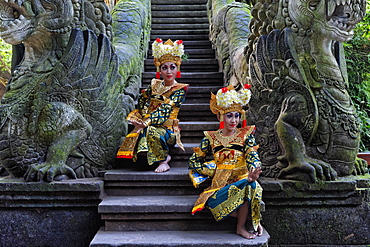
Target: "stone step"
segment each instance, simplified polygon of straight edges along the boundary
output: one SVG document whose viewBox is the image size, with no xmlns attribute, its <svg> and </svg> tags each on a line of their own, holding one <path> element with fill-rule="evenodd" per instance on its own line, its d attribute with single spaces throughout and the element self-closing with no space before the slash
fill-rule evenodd
<svg viewBox="0 0 370 247">
<path fill-rule="evenodd" d="M 209 103 L 186 103 L 186 100 L 181 106 L 181 112 L 203 112 L 205 113 L 210 111 L 209 108 Z"/>
<path fill-rule="evenodd" d="M 155 30 L 181 30 L 202 29 L 207 30 L 209 29 L 209 25 L 208 21 L 205 23 L 193 23 L 193 21 L 190 22 L 174 24 L 176 23 L 169 23 L 171 24 L 166 23 L 154 24 L 151 25 L 152 29 L 152 31 Z"/>
<path fill-rule="evenodd" d="M 193 17 L 207 17 L 207 11 L 201 11 L 183 10 L 179 9 L 176 11 L 153 11 L 151 12 L 152 16 L 152 18 L 163 18 L 161 17 L 168 18 L 177 18 L 177 17 L 181 18 L 188 17 L 186 18 Z"/>
<path fill-rule="evenodd" d="M 124 196 L 106 196 L 99 205 L 98 213 L 104 215 L 104 218 L 109 218 L 114 219 L 108 215 L 115 216 L 115 219 L 136 220 L 135 214 L 146 214 L 145 219 L 154 219 L 165 218 L 159 214 L 169 214 L 168 217 L 173 219 L 183 217 L 174 214 L 186 213 L 184 214 L 190 215 L 193 206 L 198 196 L 196 195 L 141 195 L 139 192 L 138 195 Z M 106 229 L 110 231 L 114 229 Z M 134 181 L 129 179 L 128 181 Z M 153 174 L 158 176 L 158 174 Z"/>
<path fill-rule="evenodd" d="M 211 93 L 216 94 L 217 90 L 222 86 L 206 86 L 202 87 L 194 86 L 190 86 L 188 89 L 185 101 L 185 103 L 209 103 L 210 99 Z"/>
<path fill-rule="evenodd" d="M 216 121 L 180 121 L 180 125 L 182 133 L 183 132 L 187 132 L 202 133 L 203 135 L 203 131 L 210 130 L 214 130 L 218 128 L 220 122 Z"/>
<path fill-rule="evenodd" d="M 217 121 L 217 119 L 216 115 L 211 112 L 209 105 L 209 103 L 186 103 L 186 101 L 181 105 L 181 109 L 178 115 L 178 117 L 182 122 L 187 121 L 194 121 L 192 120 L 201 121 Z M 208 102 L 209 102 L 209 97 L 206 98 L 208 98 Z"/>
<path fill-rule="evenodd" d="M 192 24 L 199 24 L 203 23 L 209 25 L 209 22 L 208 17 L 184 17 L 170 18 L 163 17 L 159 18 L 153 18 L 152 20 L 152 24 L 170 24 L 168 25 L 181 23 Z"/>
<path fill-rule="evenodd" d="M 173 40 L 183 40 L 185 37 L 187 40 L 194 41 L 198 40 L 202 41 L 206 41 L 209 40 L 209 35 L 207 34 L 188 35 L 175 35 L 161 34 L 160 37 L 161 38 L 164 40 L 170 39 Z M 154 40 L 160 36 L 156 35 L 151 35 L 150 38 L 150 40 Z"/>
<path fill-rule="evenodd" d="M 217 230 L 211 222 L 216 223 L 207 209 L 192 215 L 191 214 L 192 207 L 198 196 L 196 195 L 149 195 L 147 196 L 119 196 L 107 197 L 99 204 L 98 211 L 102 216 L 102 218 L 105 222 L 105 230 L 110 231 L 140 231 L 149 229 L 153 231 L 166 231 L 175 230 L 180 231 L 199 230 Z M 223 226 L 227 229 L 227 224 L 223 224 Z M 234 225 L 231 222 L 229 229 Z"/>
<path fill-rule="evenodd" d="M 199 247 L 267 247 L 270 236 L 266 230 L 263 235 L 252 240 L 245 239 L 236 235 L 232 230 L 222 231 L 198 231 L 194 230 L 190 231 L 134 231 L 136 232 L 107 231 L 103 228 L 101 228 L 90 244 L 90 247 L 129 247 L 133 246 L 138 247 L 158 246 L 163 247 L 189 247 L 187 246 Z"/>
<path fill-rule="evenodd" d="M 210 130 L 217 130 L 219 127 L 219 123 L 216 116 L 213 116 L 214 120 L 217 120 L 215 121 L 200 121 L 194 122 L 182 121 L 180 120 L 181 135 L 181 139 L 183 143 L 190 144 L 192 143 L 199 144 L 202 139 L 203 139 L 204 135 L 203 131 Z M 176 153 L 178 152 L 172 154 L 177 154 L 182 155 L 182 152 Z"/>
<path fill-rule="evenodd" d="M 161 30 L 151 30 L 151 34 L 152 36 L 167 35 L 173 36 L 176 35 L 182 35 L 180 36 L 186 37 L 189 35 L 209 35 L 209 30 L 207 29 L 180 29 L 172 30 L 165 29 Z"/>
<path fill-rule="evenodd" d="M 138 167 L 133 166 L 129 168 L 123 168 L 106 171 L 104 175 L 105 184 L 104 185 L 106 194 L 110 196 L 131 196 L 140 195 L 144 196 L 157 195 L 199 195 L 210 183 L 206 182 L 198 188 L 194 188 L 189 178 L 188 173 L 189 172 L 187 167 L 173 167 L 168 171 L 164 173 L 154 173 L 153 170 L 157 167 L 153 167 L 152 170 L 144 170 Z"/>
<path fill-rule="evenodd" d="M 190 4 L 188 5 L 195 4 L 207 4 L 207 1 L 209 0 L 175 0 L 177 1 L 169 0 L 151 0 L 151 4 L 154 5 L 163 5 L 174 4 L 172 3 L 176 2 L 176 4 Z"/>
<path fill-rule="evenodd" d="M 141 231 L 149 229 L 153 231 L 171 231 L 169 230 L 184 231 L 196 230 L 199 231 L 213 231 L 220 230 L 235 229 L 236 219 L 231 217 L 227 218 L 221 222 L 216 222 L 207 208 L 193 215 L 191 213 L 194 203 L 197 199 L 199 195 L 142 195 L 138 196 L 111 196 L 105 197 L 103 201 L 99 204 L 98 211 L 102 216 L 102 218 L 105 222 L 105 231 Z"/>
<path fill-rule="evenodd" d="M 151 9 L 152 13 L 158 11 L 160 12 L 165 11 L 169 12 L 178 11 L 207 11 L 207 7 L 206 4 L 180 4 L 176 3 L 178 4 L 159 4 L 161 5 L 152 4 Z"/>
</svg>

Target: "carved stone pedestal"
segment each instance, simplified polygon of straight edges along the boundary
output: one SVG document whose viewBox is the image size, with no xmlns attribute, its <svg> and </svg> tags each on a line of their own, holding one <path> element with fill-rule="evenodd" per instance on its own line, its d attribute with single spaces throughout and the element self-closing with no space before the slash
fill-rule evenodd
<svg viewBox="0 0 370 247">
<path fill-rule="evenodd" d="M 103 190 L 103 182 L 100 178 L 70 180 L 61 182 L 43 183 L 45 182 L 33 183 L 26 183 L 19 179 L 0 178 L 0 244 L 2 247 L 47 246 L 81 247 L 88 246 L 90 242 L 102 224 L 97 208 L 98 204 L 100 203 Z"/>
<path fill-rule="evenodd" d="M 293 181 L 268 179 L 264 178 L 260 181 L 263 188 L 263 200 L 265 203 L 265 210 L 263 213 L 263 224 L 270 234 L 270 245 L 296 246 L 301 245 L 334 246 L 362 246 L 370 244 L 370 174 L 363 176 L 341 178 L 337 181 L 329 182 L 322 182 L 314 184 L 309 184 Z"/>
</svg>

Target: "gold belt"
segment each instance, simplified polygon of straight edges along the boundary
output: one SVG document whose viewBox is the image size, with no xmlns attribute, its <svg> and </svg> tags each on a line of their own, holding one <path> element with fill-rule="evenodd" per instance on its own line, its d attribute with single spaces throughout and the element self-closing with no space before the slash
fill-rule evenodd
<svg viewBox="0 0 370 247">
<path fill-rule="evenodd" d="M 237 166 L 236 165 L 222 164 L 217 164 L 217 169 L 233 169 Z"/>
</svg>

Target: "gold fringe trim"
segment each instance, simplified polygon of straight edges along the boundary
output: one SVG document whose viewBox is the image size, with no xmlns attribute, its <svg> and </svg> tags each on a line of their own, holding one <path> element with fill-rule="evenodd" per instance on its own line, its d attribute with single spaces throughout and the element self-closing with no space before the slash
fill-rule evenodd
<svg viewBox="0 0 370 247">
<path fill-rule="evenodd" d="M 205 204 L 200 204 L 198 205 L 194 207 L 193 207 L 192 211 L 192 215 L 193 215 L 197 212 L 202 210 L 204 208 Z"/>
<path fill-rule="evenodd" d="M 129 133 L 126 137 L 126 138 L 135 137 L 139 135 L 139 133 Z"/>
</svg>

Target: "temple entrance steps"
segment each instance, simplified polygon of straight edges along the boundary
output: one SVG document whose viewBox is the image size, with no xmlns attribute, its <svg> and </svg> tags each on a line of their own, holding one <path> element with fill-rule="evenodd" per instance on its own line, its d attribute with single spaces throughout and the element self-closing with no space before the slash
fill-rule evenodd
<svg viewBox="0 0 370 247">
<path fill-rule="evenodd" d="M 186 167 L 173 167 L 169 172 L 157 174 L 152 171 L 141 171 L 125 168 L 106 171 L 104 175 L 106 196 L 99 206 L 99 211 L 105 224 L 94 238 L 90 245 L 91 247 L 124 246 L 196 246 L 209 247 L 254 246 L 258 247 L 267 246 L 269 236 L 266 230 L 262 236 L 252 240 L 245 239 L 235 234 L 236 219 L 230 217 L 221 222 L 216 222 L 208 210 L 204 210 L 193 215 L 190 214 L 193 204 L 199 193 L 209 185 L 210 180 L 197 189 L 193 188 L 188 176 L 188 171 Z M 264 210 L 264 203 L 261 208 Z"/>
<path fill-rule="evenodd" d="M 140 157 L 138 163 L 134 165 L 129 160 L 123 159 L 117 160 L 116 169 L 106 171 L 104 175 L 104 189 L 106 195 L 100 204 L 98 209 L 102 219 L 105 223 L 90 244 L 91 247 L 130 246 L 167 246 L 176 247 L 195 246 L 209 247 L 254 246 L 259 247 L 268 245 L 269 235 L 265 230 L 264 235 L 253 240 L 247 240 L 235 234 L 236 219 L 231 217 L 221 222 L 217 223 L 209 211 L 204 210 L 191 216 L 191 209 L 198 195 L 209 185 L 211 181 L 207 181 L 199 188 L 194 188 L 188 176 L 187 162 L 190 156 L 203 137 L 203 131 L 218 129 L 219 123 L 216 116 L 210 111 L 209 106 L 210 92 L 216 93 L 223 85 L 223 73 L 219 71 L 218 61 L 215 57 L 215 53 L 209 40 L 209 25 L 207 17 L 207 0 L 152 0 L 152 26 L 150 46 L 156 38 L 178 40 L 184 40 L 185 53 L 189 56 L 181 65 L 181 78 L 176 80 L 181 83 L 186 83 L 190 85 L 185 101 L 181 107 L 179 115 L 182 141 L 184 145 L 185 151 L 177 147 L 171 150 L 171 169 L 167 172 L 158 174 L 153 172 L 153 168 L 149 171 L 144 158 Z M 142 87 L 145 88 L 155 76 L 155 69 L 153 62 L 151 50 L 149 50 L 142 76 Z"/>
</svg>

